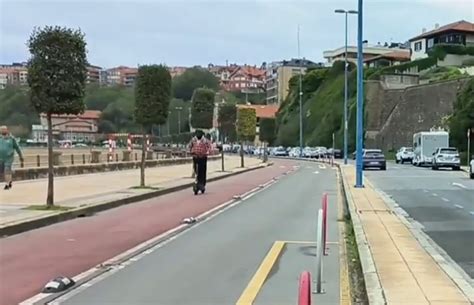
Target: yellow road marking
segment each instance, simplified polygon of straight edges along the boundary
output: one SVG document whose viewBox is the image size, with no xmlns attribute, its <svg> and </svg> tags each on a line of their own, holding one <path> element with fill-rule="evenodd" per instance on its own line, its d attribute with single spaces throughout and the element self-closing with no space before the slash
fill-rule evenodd
<svg viewBox="0 0 474 305">
<path fill-rule="evenodd" d="M 316 244 L 316 242 L 314 241 L 282 241 L 286 244 Z M 327 243 L 326 241 L 326 244 L 331 245 L 338 245 L 339 243 L 340 242 L 336 242 L 332 241 L 333 242 L 328 241 Z"/>
<path fill-rule="evenodd" d="M 285 243 L 284 241 L 276 241 L 271 248 L 249 283 L 238 300 L 236 305 L 252 305 L 258 293 L 262 287 L 265 281 L 273 266 L 279 257 L 282 250 L 283 250 Z"/>
</svg>

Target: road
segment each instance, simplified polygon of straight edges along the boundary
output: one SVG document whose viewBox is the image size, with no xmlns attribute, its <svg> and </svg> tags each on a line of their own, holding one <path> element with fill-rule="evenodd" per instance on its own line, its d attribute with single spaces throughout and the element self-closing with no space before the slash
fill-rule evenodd
<svg viewBox="0 0 474 305">
<path fill-rule="evenodd" d="M 115 271 L 107 274 L 99 281 L 90 283 L 90 287 L 78 289 L 61 300 L 61 304 L 157 304 L 161 305 L 190 304 L 222 305 L 235 304 L 275 241 L 308 241 L 315 240 L 316 212 L 319 207 L 323 192 L 329 192 L 330 201 L 335 205 L 336 187 L 336 175 L 334 170 L 314 164 L 302 163 L 301 168 L 294 173 L 283 177 L 276 183 L 216 216 L 196 225 L 174 239 L 128 264 L 119 266 Z M 285 269 L 277 266 L 271 270 L 271 279 L 278 279 L 278 272 L 283 269 L 285 273 L 293 271 L 288 280 L 286 287 L 277 281 L 267 288 L 254 304 L 274 304 L 273 296 L 277 295 L 281 304 L 291 304 L 296 302 L 297 280 L 302 268 L 297 259 L 289 259 L 284 263 L 288 265 Z M 337 282 L 335 286 L 328 285 L 326 294 L 320 296 L 335 298 L 318 304 L 337 304 L 339 296 L 339 269 L 331 270 L 328 266 L 325 272 L 332 273 L 330 278 Z M 302 253 L 311 259 L 309 264 L 314 264 L 314 247 L 306 244 L 299 247 L 292 245 L 286 250 L 296 255 Z M 334 225 L 329 236 L 331 240 L 337 239 L 337 226 Z M 336 222 L 336 209 L 334 209 L 330 221 Z M 209 194 L 217 192 L 216 188 L 209 187 Z M 284 166 L 280 160 L 275 166 Z M 210 195 L 195 197 L 200 199 Z M 334 253 L 340 252 L 335 248 Z"/>
<path fill-rule="evenodd" d="M 373 184 L 387 194 L 407 212 L 411 218 L 422 225 L 426 234 L 433 240 L 461 267 L 470 278 L 474 278 L 474 180 L 470 180 L 465 172 L 447 170 L 433 171 L 429 168 L 418 168 L 411 165 L 397 165 L 389 162 L 387 171 L 365 171 L 366 175 Z"/>
</svg>

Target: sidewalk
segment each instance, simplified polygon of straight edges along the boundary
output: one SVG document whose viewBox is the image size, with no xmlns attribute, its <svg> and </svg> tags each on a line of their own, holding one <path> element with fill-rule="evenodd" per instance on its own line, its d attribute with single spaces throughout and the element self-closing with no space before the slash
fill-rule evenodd
<svg viewBox="0 0 474 305">
<path fill-rule="evenodd" d="M 355 171 L 352 165 L 340 165 L 341 171 L 344 180 L 347 200 L 350 208 L 358 243 L 367 290 L 371 304 L 406 305 L 469 305 L 470 303 L 458 287 L 419 243 L 407 227 L 383 200 L 366 178 L 364 188 L 355 188 Z M 367 251 L 360 251 L 363 247 Z"/>
<path fill-rule="evenodd" d="M 140 169 L 61 177 L 55 177 L 55 204 L 72 208 L 94 205 L 130 197 L 161 189 L 166 189 L 191 183 L 195 180 L 191 177 L 192 171 L 191 163 L 178 165 L 155 167 L 146 169 L 146 185 L 151 188 L 142 189 L 136 188 L 139 184 L 140 178 Z M 46 202 L 47 190 L 47 179 L 17 181 L 11 190 L 0 192 L 0 227 L 36 218 L 59 213 L 57 211 L 37 211 L 24 208 L 33 205 L 42 205 Z M 240 171 L 259 165 L 261 161 L 255 158 L 245 158 L 246 168 L 240 168 L 240 156 L 227 156 L 225 160 L 225 172 L 221 172 L 221 159 L 208 162 L 208 179 L 213 178 Z"/>
</svg>

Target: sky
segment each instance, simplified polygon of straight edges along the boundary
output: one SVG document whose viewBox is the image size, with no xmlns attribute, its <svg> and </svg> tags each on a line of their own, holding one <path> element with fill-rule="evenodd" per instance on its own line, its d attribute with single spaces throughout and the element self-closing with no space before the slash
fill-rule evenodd
<svg viewBox="0 0 474 305">
<path fill-rule="evenodd" d="M 335 9 L 357 9 L 357 0 L 158 0 L 18 0 L 0 0 L 0 64 L 25 61 L 29 58 L 26 42 L 34 27 L 42 27 L 46 25 L 58 25 L 81 29 L 85 34 L 88 52 L 88 59 L 91 64 L 108 68 L 120 65 L 133 66 L 156 63 L 171 66 L 186 66 L 233 63 L 258 65 L 262 63 L 298 57 L 297 29 L 300 28 L 300 56 L 319 62 L 323 60 L 322 51 L 343 46 L 344 40 L 344 15 L 334 13 Z M 371 44 L 390 42 L 403 42 L 421 33 L 422 28 L 432 29 L 436 23 L 442 25 L 463 19 L 474 23 L 474 0 L 363 0 L 363 26 L 364 38 Z M 357 15 L 349 15 L 349 44 L 355 44 L 357 35 Z"/>
</svg>

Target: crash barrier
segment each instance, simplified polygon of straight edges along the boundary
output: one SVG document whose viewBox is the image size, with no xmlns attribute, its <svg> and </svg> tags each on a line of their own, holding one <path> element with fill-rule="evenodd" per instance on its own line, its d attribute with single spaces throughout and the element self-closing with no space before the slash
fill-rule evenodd
<svg viewBox="0 0 474 305">
<path fill-rule="evenodd" d="M 328 194 L 326 193 L 324 193 L 322 197 L 322 206 L 321 206 L 323 213 L 323 254 L 326 255 L 327 255 L 327 241 L 328 223 L 327 219 L 328 209 Z"/>
<path fill-rule="evenodd" d="M 316 252 L 316 271 L 315 278 L 316 288 L 314 293 L 322 293 L 322 274 L 323 262 L 324 250 L 323 252 L 324 245 L 323 240 L 324 236 L 323 217 L 323 210 L 319 208 L 318 212 L 317 225 Z"/>
<path fill-rule="evenodd" d="M 311 305 L 311 276 L 310 272 L 306 271 L 305 271 L 303 272 L 302 272 L 299 279 L 298 300 L 298 305 Z"/>
</svg>

